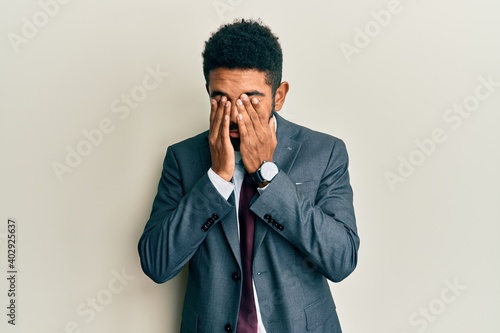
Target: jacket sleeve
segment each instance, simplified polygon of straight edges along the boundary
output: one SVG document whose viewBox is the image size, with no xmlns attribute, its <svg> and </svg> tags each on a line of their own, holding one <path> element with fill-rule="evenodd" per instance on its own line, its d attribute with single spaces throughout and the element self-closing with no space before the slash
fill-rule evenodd
<svg viewBox="0 0 500 333">
<path fill-rule="evenodd" d="M 205 172 L 192 188 L 186 191 L 183 184 L 181 171 L 175 151 L 171 146 L 167 150 L 157 194 L 154 200 L 151 214 L 139 241 L 138 248 L 142 269 L 155 283 L 162 283 L 172 278 L 179 273 L 184 266 L 194 254 L 207 235 L 211 228 L 227 215 L 233 207 L 228 201 L 219 194 Z"/>
<path fill-rule="evenodd" d="M 286 173 L 281 170 L 266 189 L 252 205 L 251 209 L 272 228 L 301 251 L 305 259 L 309 262 L 325 276 L 332 281 L 339 282 L 349 275 L 356 268 L 359 243 L 353 205 L 353 194 L 349 179 L 348 166 L 348 155 L 344 144 L 341 140 L 336 139 L 324 172 L 321 176 L 316 192 L 316 200 L 306 197 Z"/>
</svg>

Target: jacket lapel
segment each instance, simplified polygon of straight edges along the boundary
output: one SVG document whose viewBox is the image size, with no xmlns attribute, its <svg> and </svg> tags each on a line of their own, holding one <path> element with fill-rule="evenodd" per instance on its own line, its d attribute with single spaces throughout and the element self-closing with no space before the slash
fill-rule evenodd
<svg viewBox="0 0 500 333">
<path fill-rule="evenodd" d="M 234 208 L 228 215 L 228 216 L 220 221 L 223 230 L 233 254 L 237 261 L 240 268 L 241 268 L 241 257 L 237 223 L 236 208 Z M 232 193 L 228 200 L 233 206 L 235 203 L 234 193 Z"/>
</svg>

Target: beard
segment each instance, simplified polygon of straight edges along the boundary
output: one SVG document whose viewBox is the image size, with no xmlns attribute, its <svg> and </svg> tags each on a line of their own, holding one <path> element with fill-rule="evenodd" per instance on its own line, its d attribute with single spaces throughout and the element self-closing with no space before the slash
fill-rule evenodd
<svg viewBox="0 0 500 333">
<path fill-rule="evenodd" d="M 240 151 L 240 139 L 238 138 L 230 138 L 230 141 L 235 151 Z"/>
</svg>

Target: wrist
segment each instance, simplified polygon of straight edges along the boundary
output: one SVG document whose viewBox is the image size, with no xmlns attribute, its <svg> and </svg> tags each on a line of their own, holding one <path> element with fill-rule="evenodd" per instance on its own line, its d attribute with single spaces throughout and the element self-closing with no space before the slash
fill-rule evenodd
<svg viewBox="0 0 500 333">
<path fill-rule="evenodd" d="M 229 172 L 221 170 L 218 170 L 213 167 L 212 166 L 212 171 L 218 176 L 228 182 L 230 182 L 233 177 L 233 174 Z"/>
<path fill-rule="evenodd" d="M 278 173 L 279 169 L 276 163 L 268 161 L 263 161 L 260 167 L 254 172 L 248 174 L 249 181 L 254 184 L 255 184 L 262 188 L 268 185 L 274 178 Z"/>
</svg>

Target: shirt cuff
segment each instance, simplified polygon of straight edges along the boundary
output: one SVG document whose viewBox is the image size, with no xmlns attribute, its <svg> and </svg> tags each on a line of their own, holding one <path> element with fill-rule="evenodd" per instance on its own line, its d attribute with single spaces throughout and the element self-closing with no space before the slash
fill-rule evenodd
<svg viewBox="0 0 500 333">
<path fill-rule="evenodd" d="M 220 194 L 221 194 L 227 201 L 230 196 L 234 190 L 234 184 L 225 180 L 218 175 L 210 168 L 208 171 L 208 176 L 212 183 L 219 193 Z"/>
<path fill-rule="evenodd" d="M 258 187 L 257 186 L 257 190 L 260 196 L 261 195 L 262 195 L 265 190 L 269 185 L 268 183 L 267 185 L 266 185 L 263 187 L 262 188 Z"/>
</svg>

